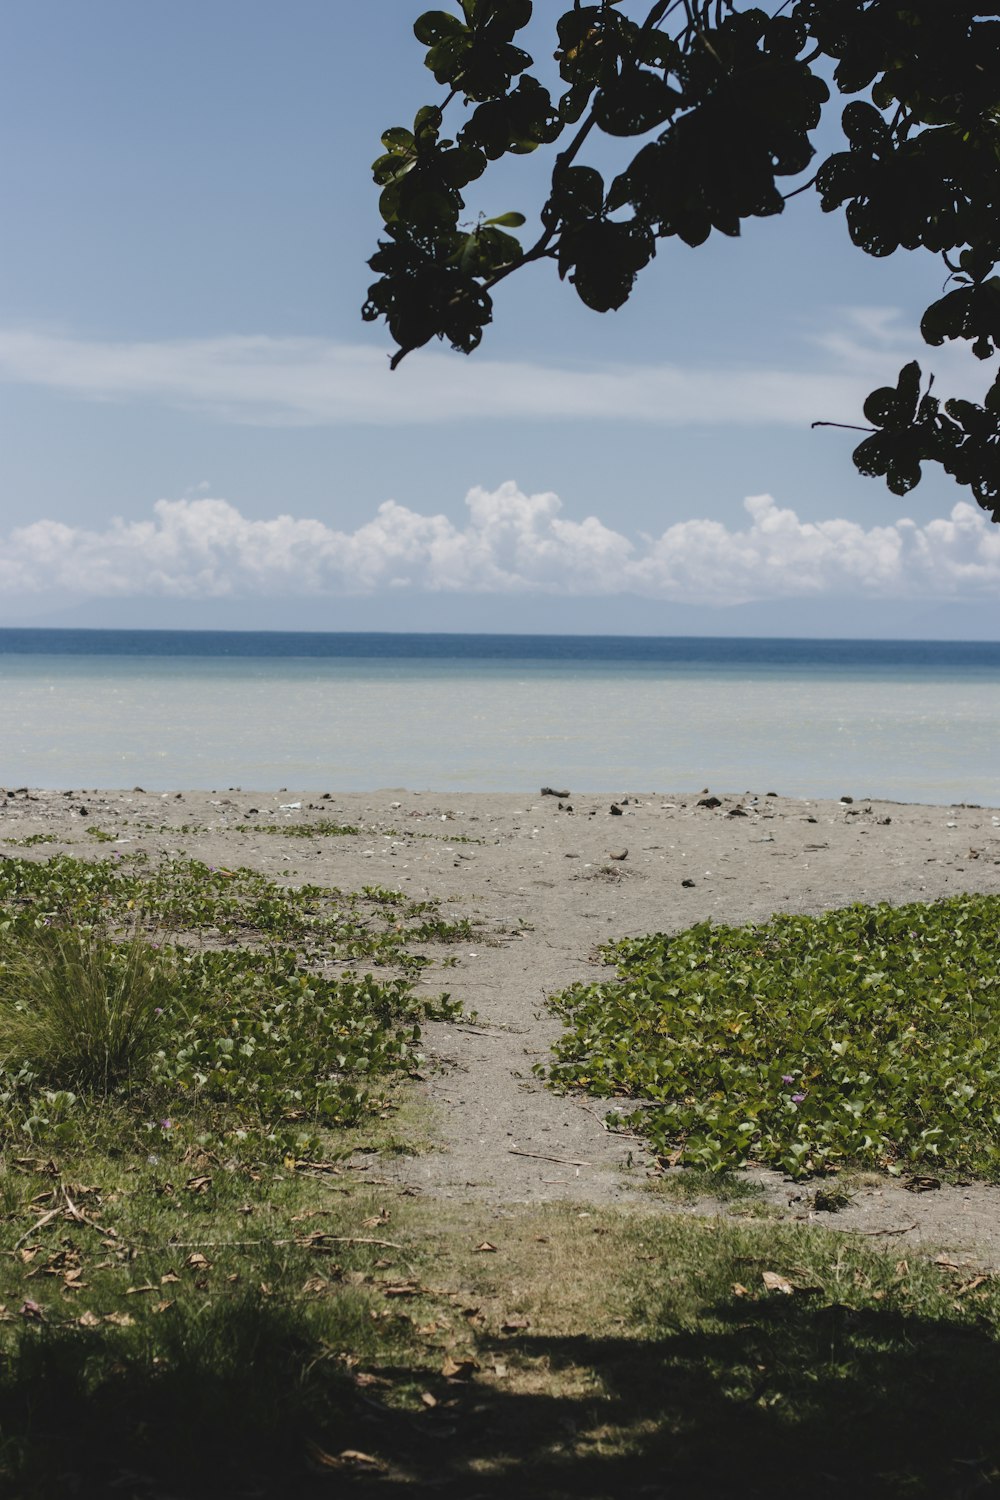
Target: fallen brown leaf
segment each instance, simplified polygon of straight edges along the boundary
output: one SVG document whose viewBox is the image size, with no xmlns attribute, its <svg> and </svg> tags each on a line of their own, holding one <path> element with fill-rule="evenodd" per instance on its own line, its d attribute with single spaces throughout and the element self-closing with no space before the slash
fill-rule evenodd
<svg viewBox="0 0 1000 1500">
<path fill-rule="evenodd" d="M 307 1444 L 307 1451 L 310 1459 L 313 1463 L 322 1467 L 336 1468 L 346 1466 L 357 1466 L 372 1469 L 382 1469 L 386 1467 L 382 1461 L 374 1456 L 358 1450 L 348 1448 L 335 1455 L 329 1453 L 310 1440 Z"/>
<path fill-rule="evenodd" d="M 941 1189 L 941 1180 L 933 1176 L 917 1174 L 902 1182 L 902 1186 L 909 1192 L 919 1193 Z"/>
<path fill-rule="evenodd" d="M 768 1291 L 776 1291 L 786 1295 L 792 1294 L 794 1290 L 792 1283 L 786 1278 L 778 1273 L 770 1271 L 763 1271 L 762 1276 L 763 1283 Z"/>
<path fill-rule="evenodd" d="M 989 1276 L 982 1274 L 976 1276 L 956 1289 L 955 1296 L 959 1297 L 973 1290 L 989 1281 Z"/>
<path fill-rule="evenodd" d="M 359 1450 L 349 1449 L 343 1449 L 339 1455 L 340 1462 L 382 1469 L 386 1466 L 381 1460 L 374 1456 Z"/>
<path fill-rule="evenodd" d="M 78 1268 L 80 1264 L 80 1256 L 76 1251 L 63 1248 L 53 1253 L 48 1257 L 45 1268 L 47 1274 L 63 1274 L 67 1268 Z"/>
<path fill-rule="evenodd" d="M 332 1283 L 326 1278 L 317 1276 L 308 1278 L 303 1285 L 301 1289 L 303 1294 L 319 1294 L 326 1291 Z"/>
<path fill-rule="evenodd" d="M 497 1247 L 487 1240 L 485 1240 L 476 1246 L 476 1251 L 480 1253 L 494 1253 L 497 1251 Z"/>
</svg>

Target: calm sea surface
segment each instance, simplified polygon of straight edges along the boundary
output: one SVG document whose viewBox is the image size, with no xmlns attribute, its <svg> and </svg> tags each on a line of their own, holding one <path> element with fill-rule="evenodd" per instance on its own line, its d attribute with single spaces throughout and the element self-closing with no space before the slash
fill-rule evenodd
<svg viewBox="0 0 1000 1500">
<path fill-rule="evenodd" d="M 547 784 L 580 790 L 774 790 L 792 796 L 871 796 L 914 801 L 1000 803 L 1000 644 L 656 638 L 0 630 L 0 786 L 102 787 L 360 790 L 394 786 L 416 789 L 530 791 Z"/>
</svg>

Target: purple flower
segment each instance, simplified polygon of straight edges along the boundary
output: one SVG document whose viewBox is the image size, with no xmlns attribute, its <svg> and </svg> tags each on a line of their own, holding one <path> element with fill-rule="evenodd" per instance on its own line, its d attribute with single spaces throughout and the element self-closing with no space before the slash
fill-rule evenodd
<svg viewBox="0 0 1000 1500">
<path fill-rule="evenodd" d="M 806 1098 L 806 1094 L 801 1092 L 791 1095 L 791 1102 L 799 1104 Z"/>
<path fill-rule="evenodd" d="M 172 1129 L 174 1122 L 168 1118 L 160 1121 L 160 1128 L 165 1131 Z"/>
<path fill-rule="evenodd" d="M 794 1082 L 794 1075 L 785 1074 L 787 1075 L 782 1075 L 782 1079 L 781 1081 L 785 1084 L 790 1084 Z"/>
</svg>

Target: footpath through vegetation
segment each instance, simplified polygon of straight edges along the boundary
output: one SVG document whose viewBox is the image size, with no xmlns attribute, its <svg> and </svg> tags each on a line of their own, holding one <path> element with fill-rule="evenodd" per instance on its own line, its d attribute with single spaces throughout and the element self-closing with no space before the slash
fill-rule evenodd
<svg viewBox="0 0 1000 1500">
<path fill-rule="evenodd" d="M 1000 899 L 986 897 L 838 912 L 735 929 L 709 925 L 616 946 L 617 979 L 569 988 L 554 1001 L 566 1028 L 548 1068 L 553 1083 L 612 1098 L 663 1161 L 688 1161 L 742 1208 L 731 1220 L 581 1203 L 497 1210 L 474 1199 L 433 1200 L 370 1168 L 414 1149 L 426 1125 L 411 1082 L 423 1070 L 422 1026 L 461 1017 L 458 1000 L 422 989 L 431 955 L 474 935 L 435 904 L 380 887 L 287 886 L 249 870 L 138 855 L 88 859 L 0 859 L 0 1493 L 25 1497 L 394 1494 L 482 1496 L 762 1495 L 967 1496 L 1000 1487 L 1000 1284 L 974 1264 L 766 1219 L 736 1169 L 750 1155 L 796 1177 L 819 1171 L 832 1208 L 855 1166 L 910 1174 L 997 1176 L 996 943 Z"/>
</svg>

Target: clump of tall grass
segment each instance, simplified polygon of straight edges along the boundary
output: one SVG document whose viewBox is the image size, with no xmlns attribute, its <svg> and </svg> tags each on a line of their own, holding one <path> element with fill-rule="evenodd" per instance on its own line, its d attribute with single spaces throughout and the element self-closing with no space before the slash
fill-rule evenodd
<svg viewBox="0 0 1000 1500">
<path fill-rule="evenodd" d="M 0 952 L 0 1064 L 7 1070 L 25 1068 L 42 1084 L 106 1095 L 140 1081 L 146 1074 L 162 1030 L 161 1021 L 176 987 L 176 970 L 170 957 L 137 937 L 121 941 L 84 929 L 39 929 L 8 940 Z"/>
</svg>

